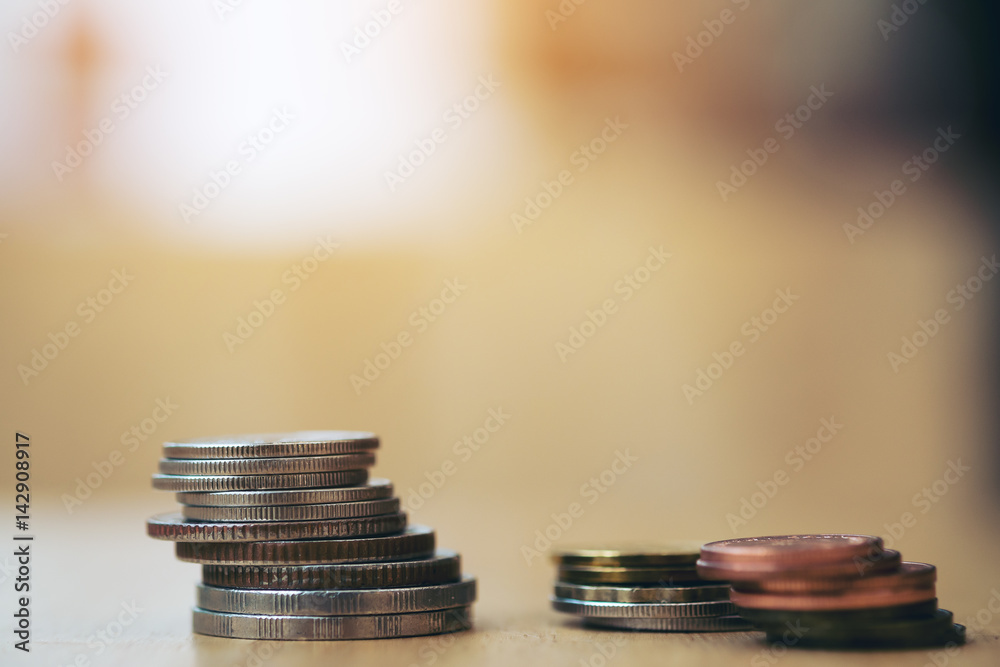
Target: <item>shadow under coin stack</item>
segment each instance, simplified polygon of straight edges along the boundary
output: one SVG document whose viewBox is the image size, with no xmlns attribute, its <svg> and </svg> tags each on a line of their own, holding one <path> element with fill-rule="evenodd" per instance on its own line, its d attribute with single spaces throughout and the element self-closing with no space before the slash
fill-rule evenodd
<svg viewBox="0 0 1000 667">
<path fill-rule="evenodd" d="M 740 615 L 768 634 L 768 640 L 790 646 L 825 648 L 917 648 L 963 644 L 965 639 L 965 626 L 954 624 L 952 612 L 938 609 L 935 586 L 936 571 L 933 565 L 901 561 L 900 552 L 883 548 L 882 539 L 873 536 L 831 534 L 763 537 L 728 540 L 704 545 L 697 570 L 704 579 L 728 579 L 733 587 L 731 597 Z"/>
<path fill-rule="evenodd" d="M 559 569 L 552 604 L 554 610 L 579 616 L 586 625 L 623 630 L 672 632 L 712 632 L 753 629 L 749 623 L 737 616 L 730 600 L 728 584 L 701 580 L 696 570 L 701 543 L 679 543 L 654 546 L 629 546 L 602 548 L 564 549 L 552 555 Z"/>
<path fill-rule="evenodd" d="M 165 444 L 153 488 L 176 492 L 183 512 L 150 517 L 146 532 L 153 538 L 175 541 L 179 560 L 203 564 L 203 583 L 198 586 L 193 631 L 222 637 L 269 640 L 327 640 L 405 637 L 459 631 L 471 628 L 471 606 L 476 596 L 476 579 L 461 574 L 459 554 L 436 549 L 434 530 L 421 526 L 409 526 L 389 480 L 368 477 L 379 439 L 370 433 L 328 431 L 239 436 Z"/>
</svg>

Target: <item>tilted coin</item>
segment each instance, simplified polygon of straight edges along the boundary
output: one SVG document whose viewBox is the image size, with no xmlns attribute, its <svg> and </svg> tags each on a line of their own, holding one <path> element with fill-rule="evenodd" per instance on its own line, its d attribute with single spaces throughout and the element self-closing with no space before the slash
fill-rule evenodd
<svg viewBox="0 0 1000 667">
<path fill-rule="evenodd" d="M 216 587 L 269 590 L 313 590 L 395 588 L 433 585 L 459 581 L 461 574 L 460 556 L 453 551 L 439 550 L 428 558 L 374 562 L 348 563 L 330 565 L 296 565 L 274 566 L 239 565 L 202 565 L 202 578 L 205 583 Z"/>
<path fill-rule="evenodd" d="M 937 610 L 933 614 L 887 622 L 811 628 L 796 639 L 798 646 L 809 648 L 923 648 L 939 646 L 956 646 L 964 644 L 966 637 L 965 626 L 953 623 L 953 613 L 947 610 Z M 768 637 L 782 637 L 783 630 L 768 633 Z"/>
<path fill-rule="evenodd" d="M 255 507 L 285 505 L 298 505 L 355 502 L 388 498 L 393 495 L 393 485 L 389 480 L 381 478 L 373 478 L 364 485 L 333 488 L 313 489 L 216 492 L 197 492 L 177 493 L 176 498 L 179 503 L 190 506 L 205 507 Z"/>
<path fill-rule="evenodd" d="M 735 562 L 743 564 L 763 561 L 770 562 L 812 564 L 833 563 L 871 556 L 882 549 L 882 539 L 875 536 L 844 534 L 807 534 L 742 538 L 712 542 L 702 546 L 700 560 L 715 563 Z"/>
<path fill-rule="evenodd" d="M 629 603 L 580 601 L 554 597 L 550 599 L 553 607 L 556 611 L 587 617 L 608 618 L 692 618 L 725 616 L 735 614 L 735 608 L 730 601 L 722 601 L 679 603 Z"/>
<path fill-rule="evenodd" d="M 686 541 L 684 542 L 668 542 L 660 544 L 638 544 L 600 545 L 589 547 L 568 547 L 559 549 L 554 552 L 552 558 L 556 563 L 566 565 L 622 567 L 657 567 L 694 566 L 698 559 L 703 542 Z"/>
<path fill-rule="evenodd" d="M 263 640 L 334 640 L 390 638 L 428 635 L 465 630 L 471 627 L 471 611 L 467 606 L 454 609 L 426 612 L 361 616 L 348 616 L 300 617 L 231 614 L 195 609 L 193 627 L 195 633 L 232 638 Z"/>
<path fill-rule="evenodd" d="M 375 464 L 375 456 L 370 451 L 352 454 L 324 456 L 242 459 L 159 459 L 159 473 L 169 475 L 268 475 L 316 473 L 369 468 Z"/>
<path fill-rule="evenodd" d="M 288 505 L 268 507 L 202 507 L 186 506 L 182 508 L 182 515 L 187 520 L 217 522 L 259 522 L 304 521 L 368 517 L 399 512 L 400 502 L 396 497 L 378 500 L 308 505 Z"/>
<path fill-rule="evenodd" d="M 376 449 L 379 445 L 379 438 L 374 433 L 345 431 L 304 431 L 287 433 L 235 435 L 215 438 L 206 438 L 180 442 L 168 442 L 163 445 L 164 458 L 191 459 L 222 459 L 315 456 L 345 454 Z"/>
<path fill-rule="evenodd" d="M 936 598 L 935 586 L 931 585 L 923 588 L 895 588 L 883 590 L 872 590 L 854 591 L 831 594 L 789 594 L 767 593 L 746 593 L 733 589 L 731 598 L 734 603 L 742 608 L 755 609 L 819 611 L 852 610 L 860 609 L 898 606 L 925 602 Z"/>
<path fill-rule="evenodd" d="M 254 542 L 284 540 L 304 540 L 342 538 L 388 534 L 400 531 L 406 526 L 406 513 L 401 513 L 371 517 L 316 521 L 248 522 L 186 522 L 178 512 L 151 517 L 147 522 L 147 533 L 150 537 L 179 542 L 211 543 L 216 542 Z"/>
<path fill-rule="evenodd" d="M 705 585 L 676 587 L 644 586 L 589 586 L 557 582 L 555 586 L 555 597 L 581 601 L 629 603 L 667 603 L 725 601 L 729 600 L 730 589 L 728 585 L 709 584 Z"/>
<path fill-rule="evenodd" d="M 372 589 L 368 590 L 274 591 L 217 588 L 203 585 L 197 587 L 197 606 L 202 609 L 219 612 L 260 615 L 295 616 L 336 616 L 407 613 L 465 607 L 473 603 L 476 597 L 476 579 L 466 576 L 459 582 L 424 587 Z"/>
<path fill-rule="evenodd" d="M 635 568 L 568 566 L 559 566 L 558 571 L 558 581 L 567 583 L 588 585 L 599 584 L 646 584 L 664 586 L 670 586 L 677 582 L 692 582 L 700 580 L 698 574 L 694 568 Z"/>
<path fill-rule="evenodd" d="M 590 617 L 582 619 L 587 626 L 638 631 L 674 632 L 706 632 L 745 631 L 754 629 L 752 625 L 738 616 L 720 616 L 721 617 L 671 619 L 667 618 L 600 618 Z"/>
<path fill-rule="evenodd" d="M 876 591 L 895 589 L 911 589 L 933 587 L 936 581 L 936 567 L 930 564 L 914 562 L 902 562 L 898 570 L 867 572 L 860 577 L 838 578 L 786 578 L 766 579 L 752 582 L 742 581 L 733 587 L 745 593 L 812 594 L 839 594 L 851 592 Z"/>
<path fill-rule="evenodd" d="M 856 558 L 848 560 L 815 563 L 790 560 L 780 561 L 734 562 L 708 562 L 699 559 L 697 567 L 698 572 L 704 579 L 724 580 L 735 582 L 750 582 L 771 579 L 799 579 L 804 578 L 827 579 L 841 579 L 897 570 L 901 564 L 901 555 L 898 551 L 887 549 L 879 552 L 876 558 Z"/>
<path fill-rule="evenodd" d="M 903 619 L 932 616 L 937 610 L 937 599 L 911 604 L 853 610 L 829 610 L 813 611 L 753 609 L 736 606 L 739 615 L 762 629 L 769 630 L 775 627 L 784 627 L 788 624 L 799 625 L 812 629 L 828 627 L 848 627 L 896 621 Z"/>
<path fill-rule="evenodd" d="M 342 539 L 320 539 L 254 542 L 214 542 L 210 543 L 178 542 L 175 548 L 177 558 L 182 561 L 206 564 L 279 565 L 332 564 L 346 562 L 399 560 L 428 557 L 435 551 L 435 534 L 432 529 L 422 526 L 410 526 L 403 533 L 373 537 Z"/>
<path fill-rule="evenodd" d="M 213 476 L 197 475 L 153 475 L 153 488 L 173 492 L 222 492 L 285 489 L 303 489 L 337 487 L 351 487 L 363 484 L 368 480 L 369 473 L 367 469 L 302 474 L 260 475 L 217 475 Z"/>
</svg>

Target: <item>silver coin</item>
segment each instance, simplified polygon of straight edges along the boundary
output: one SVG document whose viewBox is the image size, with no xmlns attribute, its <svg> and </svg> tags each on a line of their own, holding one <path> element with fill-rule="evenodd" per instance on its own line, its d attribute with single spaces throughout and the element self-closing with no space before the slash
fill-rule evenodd
<svg viewBox="0 0 1000 667">
<path fill-rule="evenodd" d="M 745 631 L 754 629 L 752 625 L 738 616 L 721 616 L 719 617 L 669 619 L 671 618 L 599 618 L 589 617 L 584 619 L 584 623 L 589 626 L 627 630 L 669 632 L 704 632 Z"/>
<path fill-rule="evenodd" d="M 650 586 L 589 586 L 556 582 L 554 597 L 580 601 L 624 603 L 672 603 L 726 601 L 730 598 L 730 586 L 713 584 L 694 586 L 672 587 Z"/>
<path fill-rule="evenodd" d="M 401 513 L 370 517 L 315 521 L 249 522 L 195 522 L 185 521 L 178 512 L 153 516 L 147 520 L 147 533 L 150 537 L 178 542 L 206 543 L 225 542 L 269 542 L 279 540 L 307 540 L 352 538 L 396 533 L 406 528 L 406 513 Z"/>
<path fill-rule="evenodd" d="M 299 617 L 233 614 L 194 609 L 193 618 L 193 630 L 197 633 L 221 637 L 262 640 L 336 640 L 408 637 L 460 631 L 470 628 L 472 623 L 470 607 L 459 607 L 454 609 L 404 614 L 391 614 L 360 616 L 303 616 Z"/>
<path fill-rule="evenodd" d="M 202 609 L 219 612 L 258 615 L 295 616 L 342 616 L 408 613 L 466 607 L 476 600 L 476 579 L 467 575 L 459 582 L 433 586 L 389 589 L 301 591 L 229 589 L 199 584 L 197 588 L 197 606 Z"/>
<path fill-rule="evenodd" d="M 315 473 L 368 468 L 375 464 L 375 456 L 370 451 L 353 454 L 326 456 L 245 459 L 219 459 L 205 460 L 159 459 L 159 470 L 160 474 L 177 475 L 267 475 Z"/>
<path fill-rule="evenodd" d="M 459 555 L 453 551 L 439 550 L 430 557 L 404 560 L 346 563 L 329 565 L 280 565 L 268 566 L 246 565 L 202 565 L 202 578 L 204 583 L 215 587 L 263 590 L 309 590 L 403 588 L 458 582 L 461 577 L 461 564 Z"/>
<path fill-rule="evenodd" d="M 286 505 L 270 507 L 182 507 L 182 515 L 187 520 L 217 522 L 262 522 L 307 521 L 367 517 L 398 513 L 400 508 L 400 501 L 396 498 L 378 500 L 309 505 Z"/>
<path fill-rule="evenodd" d="M 301 489 L 355 486 L 365 483 L 369 474 L 366 469 L 304 474 L 227 476 L 187 476 L 154 474 L 152 484 L 155 489 L 176 492 L 219 492 L 286 489 Z"/>
<path fill-rule="evenodd" d="M 373 478 L 366 485 L 336 488 L 291 490 L 272 490 L 237 492 L 189 492 L 176 494 L 177 501 L 183 505 L 202 507 L 253 507 L 287 505 L 300 505 L 366 501 L 392 497 L 393 485 L 388 479 Z"/>
<path fill-rule="evenodd" d="M 433 530 L 424 526 L 409 526 L 403 533 L 370 537 L 330 539 L 302 539 L 285 541 L 235 542 L 178 542 L 175 546 L 175 553 L 179 560 L 204 564 L 285 566 L 290 565 L 322 565 L 376 561 L 389 561 L 426 558 L 432 555 L 435 549 L 436 537 Z"/>
<path fill-rule="evenodd" d="M 375 449 L 379 446 L 379 439 L 375 434 L 366 432 L 338 431 L 305 431 L 286 433 L 236 435 L 177 442 L 168 442 L 163 445 L 164 458 L 191 459 L 222 459 L 312 456 L 346 454 Z"/>
<path fill-rule="evenodd" d="M 692 602 L 684 603 L 626 603 L 581 601 L 552 597 L 551 600 L 553 608 L 557 611 L 586 617 L 609 618 L 631 618 L 684 619 L 732 615 L 736 613 L 735 606 L 729 601 Z"/>
</svg>

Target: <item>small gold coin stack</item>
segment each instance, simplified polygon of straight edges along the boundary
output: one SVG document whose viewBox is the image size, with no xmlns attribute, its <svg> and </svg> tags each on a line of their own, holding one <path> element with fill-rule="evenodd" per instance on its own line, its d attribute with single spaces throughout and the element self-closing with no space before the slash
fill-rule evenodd
<svg viewBox="0 0 1000 667">
<path fill-rule="evenodd" d="M 555 610 L 581 617 L 585 625 L 616 629 L 670 632 L 712 632 L 753 629 L 748 622 L 735 615 L 735 608 L 729 598 L 730 589 L 727 583 L 700 579 L 696 570 L 701 542 L 639 546 L 635 545 L 562 549 L 553 555 L 558 571 L 552 605 Z"/>
<path fill-rule="evenodd" d="M 193 616 L 195 633 L 245 639 L 292 640 L 326 640 L 405 637 L 458 631 L 471 628 L 471 606 L 476 597 L 476 579 L 462 575 L 459 554 L 437 549 L 434 530 L 421 526 L 409 526 L 389 480 L 368 477 L 379 441 L 373 433 L 325 431 L 237 436 L 166 443 L 153 488 L 176 492 L 183 512 L 153 516 L 146 522 L 149 536 L 175 542 L 178 559 L 204 565 Z"/>
</svg>

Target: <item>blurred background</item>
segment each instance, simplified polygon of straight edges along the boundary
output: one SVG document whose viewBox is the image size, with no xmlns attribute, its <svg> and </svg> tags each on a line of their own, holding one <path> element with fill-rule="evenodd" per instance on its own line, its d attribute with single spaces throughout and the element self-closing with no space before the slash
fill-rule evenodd
<svg viewBox="0 0 1000 667">
<path fill-rule="evenodd" d="M 544 608 L 549 578 L 544 546 L 591 540 L 701 538 L 792 532 L 850 531 L 890 535 L 907 511 L 918 520 L 894 539 L 907 558 L 936 562 L 944 573 L 973 569 L 1000 585 L 994 524 L 999 469 L 996 442 L 997 238 L 998 9 L 985 2 L 536 1 L 393 0 L 265 3 L 256 0 L 158 4 L 106 0 L 14 1 L 0 7 L 5 46 L 0 57 L 0 369 L 3 434 L 30 433 L 39 535 L 96 555 L 95 532 L 116 529 L 123 546 L 168 576 L 198 577 L 142 531 L 144 515 L 173 508 L 173 498 L 149 488 L 162 440 L 245 432 L 340 428 L 376 431 L 384 440 L 375 473 L 393 479 L 415 522 L 429 523 L 481 578 L 481 617 Z M 981 585 L 942 576 L 941 591 L 980 606 Z M 571 527 L 547 531 L 573 501 L 585 507 Z M 54 608 L 43 622 L 55 633 L 73 631 Z M 458 468 L 439 485 L 429 482 L 448 460 Z M 181 607 L 163 610 L 183 629 L 188 617 Z M 490 415 L 507 415 L 493 432 L 484 431 Z M 601 477 L 620 456 L 635 462 Z"/>
</svg>

